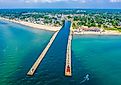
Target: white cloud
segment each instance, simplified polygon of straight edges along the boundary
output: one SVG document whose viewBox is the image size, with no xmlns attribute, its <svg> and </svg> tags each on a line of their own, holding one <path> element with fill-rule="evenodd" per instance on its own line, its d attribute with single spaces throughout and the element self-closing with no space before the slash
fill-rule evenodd
<svg viewBox="0 0 121 85">
<path fill-rule="evenodd" d="M 121 2 L 121 0 L 110 0 L 110 2 L 113 2 L 111 3 L 116 2 Z"/>
<path fill-rule="evenodd" d="M 66 0 L 25 0 L 25 2 L 30 3 L 32 2 L 37 3 L 39 2 L 44 3 L 48 3 L 57 2 L 64 1 L 68 1 Z"/>
<path fill-rule="evenodd" d="M 115 2 L 116 3 L 121 2 L 121 0 L 94 0 L 96 1 L 92 0 L 23 0 L 25 3 L 49 3 L 62 2 L 70 2 L 83 3 L 104 3 L 109 2 L 114 3 Z M 21 1 L 22 1 L 22 0 L 21 0 Z"/>
<path fill-rule="evenodd" d="M 86 3 L 88 1 L 93 1 L 91 0 L 23 0 L 27 3 L 34 3 L 32 2 L 36 3 L 40 2 L 41 3 L 47 3 L 60 2 L 75 2 L 79 3 L 77 2 L 82 3 Z"/>
</svg>

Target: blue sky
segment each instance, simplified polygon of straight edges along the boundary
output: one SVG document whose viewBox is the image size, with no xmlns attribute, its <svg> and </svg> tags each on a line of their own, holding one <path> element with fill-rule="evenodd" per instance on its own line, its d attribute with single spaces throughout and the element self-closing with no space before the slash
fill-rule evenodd
<svg viewBox="0 0 121 85">
<path fill-rule="evenodd" d="M 108 8 L 121 9 L 121 0 L 0 0 L 0 8 L 100 8 L 104 9 Z"/>
</svg>

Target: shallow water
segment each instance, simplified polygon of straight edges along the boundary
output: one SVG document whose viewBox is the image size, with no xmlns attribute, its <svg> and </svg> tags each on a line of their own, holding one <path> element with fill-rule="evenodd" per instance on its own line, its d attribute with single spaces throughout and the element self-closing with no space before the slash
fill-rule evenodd
<svg viewBox="0 0 121 85">
<path fill-rule="evenodd" d="M 73 53 L 73 69 L 75 74 L 80 75 L 80 76 L 88 73 L 89 75 L 90 73 L 90 80 L 83 85 L 121 85 L 121 52 L 121 36 L 85 36 L 81 36 L 77 35 L 79 36 L 74 36 L 73 41 L 72 49 Z"/>
<path fill-rule="evenodd" d="M 43 30 L 33 29 L 29 27 L 24 26 L 9 22 L 5 21 L 0 21 L 0 85 L 117 85 L 121 85 L 121 54 L 121 36 L 81 36 L 77 35 L 73 37 L 72 46 L 72 77 L 65 77 L 64 75 L 65 61 L 65 56 L 67 44 L 68 34 L 69 30 L 67 28 L 71 25 L 68 21 L 65 27 L 59 33 L 57 37 L 47 53 L 47 54 L 44 59 L 35 73 L 36 74 L 32 77 L 27 76 L 26 74 L 29 70 L 42 51 L 49 41 L 49 40 L 52 36 L 54 32 L 45 31 Z M 84 80 L 84 76 L 87 74 L 91 75 L 89 76 L 90 80 L 82 83 L 82 84 L 79 83 Z"/>
</svg>

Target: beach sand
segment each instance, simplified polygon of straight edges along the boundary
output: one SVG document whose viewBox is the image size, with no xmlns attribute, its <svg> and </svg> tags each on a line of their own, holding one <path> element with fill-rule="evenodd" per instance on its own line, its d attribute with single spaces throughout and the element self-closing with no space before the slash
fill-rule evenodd
<svg viewBox="0 0 121 85">
<path fill-rule="evenodd" d="M 19 20 L 20 21 L 14 20 L 12 20 L 0 17 L 0 19 L 6 20 L 12 22 L 16 23 L 27 26 L 38 29 L 46 30 L 53 31 L 57 31 L 61 29 L 61 27 L 57 27 L 46 25 L 36 24 L 32 23 Z M 77 31 L 73 29 L 72 28 L 73 34 L 78 35 L 76 34 L 83 35 L 121 35 L 121 32 L 115 31 L 107 30 L 104 32 L 93 32 L 89 31 L 91 32 L 86 31 L 82 32 L 84 31 L 80 32 Z"/>
<path fill-rule="evenodd" d="M 24 21 L 18 20 L 20 21 L 14 20 L 12 20 L 0 17 L 0 19 L 6 20 L 11 22 L 23 25 L 27 26 L 38 29 L 46 30 L 53 31 L 57 31 L 61 29 L 61 27 L 57 27 L 46 25 L 36 24 Z"/>
<path fill-rule="evenodd" d="M 105 32 L 97 32 L 87 31 L 77 32 L 79 31 L 74 31 L 73 34 L 80 35 L 121 35 L 121 32 L 117 31 L 105 30 Z"/>
</svg>

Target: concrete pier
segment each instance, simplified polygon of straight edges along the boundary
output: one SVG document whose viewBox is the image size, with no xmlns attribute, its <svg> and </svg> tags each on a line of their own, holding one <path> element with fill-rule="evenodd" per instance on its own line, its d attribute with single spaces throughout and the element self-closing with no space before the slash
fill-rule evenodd
<svg viewBox="0 0 121 85">
<path fill-rule="evenodd" d="M 50 40 L 50 41 L 46 47 L 41 54 L 32 67 L 27 74 L 27 75 L 32 76 L 35 72 L 37 68 L 43 59 L 51 45 L 55 39 L 59 31 L 57 31 L 52 37 Z"/>
<path fill-rule="evenodd" d="M 65 76 L 72 76 L 72 69 L 71 69 L 71 41 L 72 41 L 72 31 L 70 30 L 69 38 L 68 38 L 68 44 L 67 44 L 67 53 L 66 54 Z M 71 29 L 71 28 L 70 28 Z"/>
</svg>

